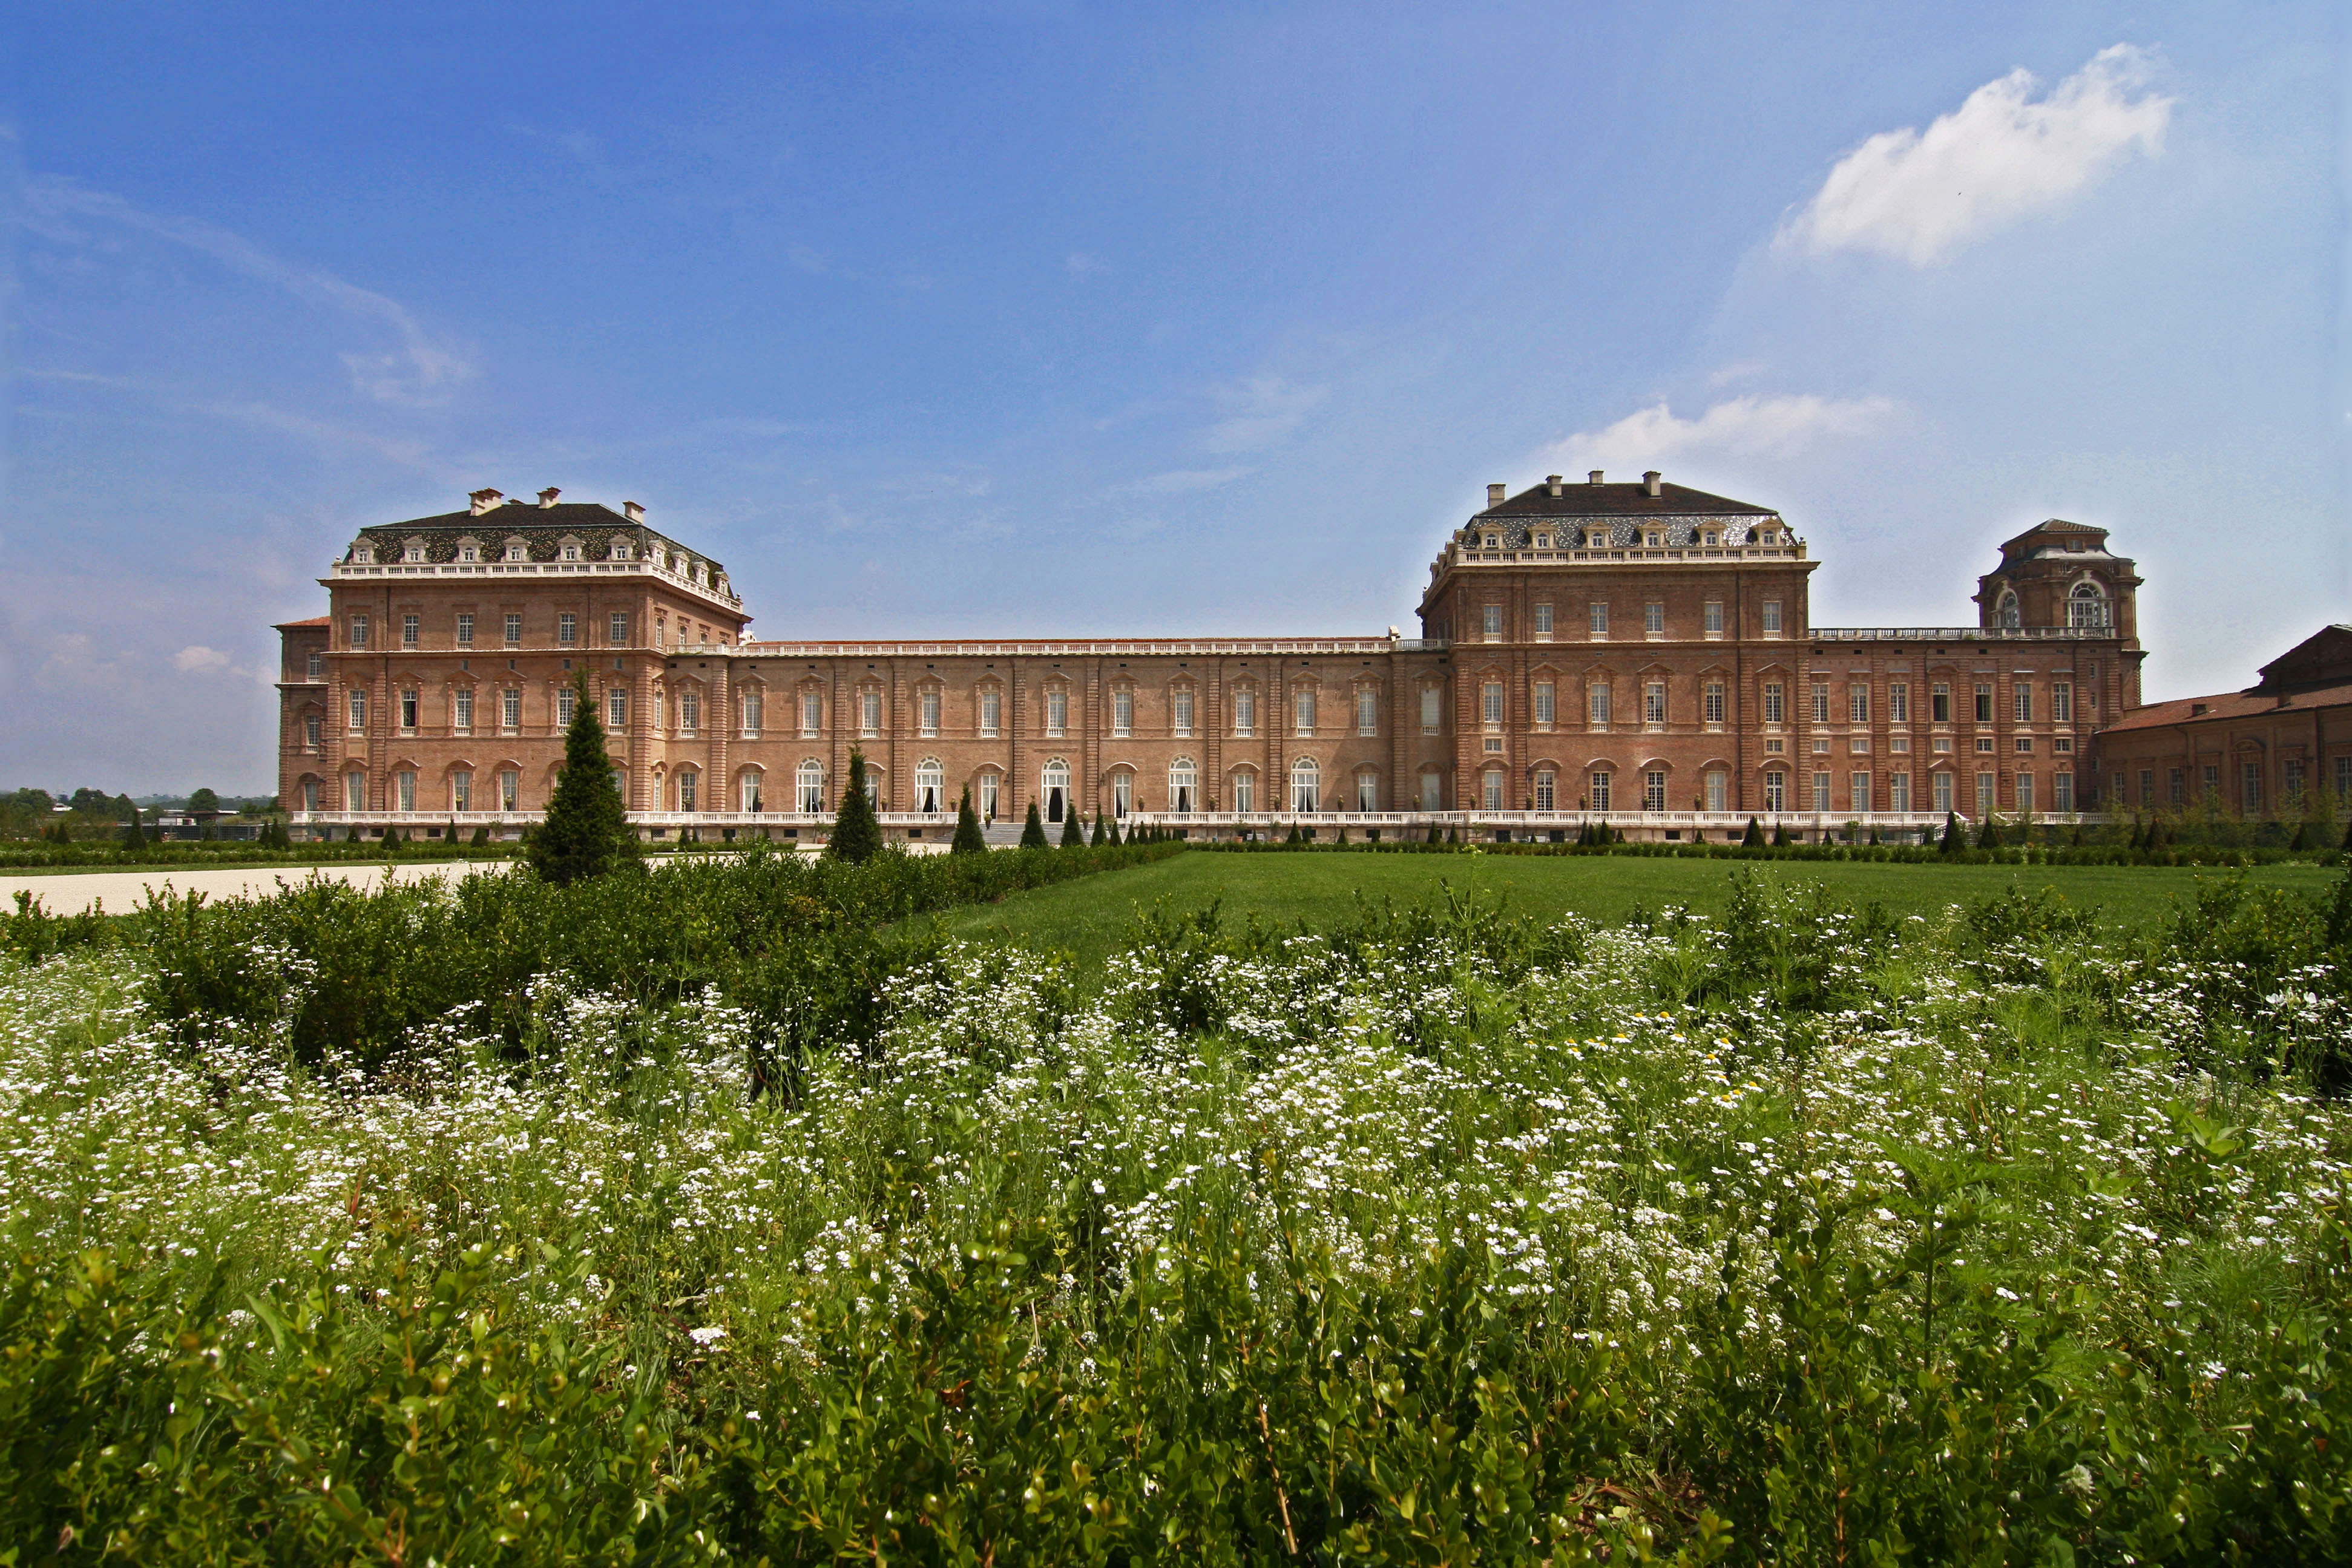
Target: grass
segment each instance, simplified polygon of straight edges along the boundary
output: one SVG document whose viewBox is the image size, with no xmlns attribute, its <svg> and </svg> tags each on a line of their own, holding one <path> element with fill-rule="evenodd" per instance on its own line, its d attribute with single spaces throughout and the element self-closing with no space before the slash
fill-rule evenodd
<svg viewBox="0 0 2352 1568">
<path fill-rule="evenodd" d="M 1088 974 L 1124 945 L 1135 915 L 1164 903 L 1185 911 L 1222 900 L 1223 917 L 1237 925 L 1255 915 L 1271 926 L 1328 929 L 1352 919 L 1356 897 L 1415 904 L 1444 884 L 1489 898 L 1502 896 L 1508 910 L 1549 923 L 1570 913 L 1615 925 L 1635 908 L 1681 904 L 1709 914 L 1721 910 L 1730 884 L 1729 862 L 1613 856 L 1383 855 L 1366 853 L 1188 853 L 1115 876 L 1087 878 L 1009 896 L 1001 903 L 955 911 L 940 918 L 948 934 L 970 939 L 1005 939 L 1036 949 L 1066 949 Z M 2252 885 L 2319 895 L 2342 874 L 2326 867 L 2295 864 L 2252 867 L 2242 873 L 2177 867 L 2074 867 L 1808 862 L 1755 867 L 1759 874 L 1793 885 L 1822 884 L 1855 904 L 1876 900 L 1893 915 L 1925 915 L 2009 889 L 2053 888 L 2077 907 L 2095 910 L 2105 925 L 2140 928 L 2164 917 L 2173 901 L 2192 899 L 2200 886 L 2242 873 Z"/>
</svg>

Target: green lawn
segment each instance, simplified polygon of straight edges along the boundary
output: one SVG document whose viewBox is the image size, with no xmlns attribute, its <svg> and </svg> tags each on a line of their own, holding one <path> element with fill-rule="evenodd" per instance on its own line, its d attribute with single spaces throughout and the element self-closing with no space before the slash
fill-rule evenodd
<svg viewBox="0 0 2352 1568">
<path fill-rule="evenodd" d="M 1550 919 L 1572 911 L 1606 923 L 1621 922 L 1635 906 L 1682 903 L 1706 911 L 1720 908 L 1736 862 L 1609 856 L 1411 855 L 1201 852 L 1030 892 L 940 917 L 947 930 L 964 937 L 1003 936 L 1032 946 L 1068 948 L 1090 967 L 1118 948 L 1136 911 L 1162 902 L 1187 910 L 1222 899 L 1224 917 L 1238 923 L 1254 912 L 1271 924 L 1322 926 L 1348 916 L 1356 894 L 1408 903 L 1433 894 L 1440 883 L 1507 901 L 1507 907 Z M 2331 887 L 2341 873 L 2310 865 L 2277 865 L 2233 871 L 2168 867 L 2049 867 L 1832 862 L 1748 862 L 1758 873 L 1796 883 L 1823 883 L 1854 901 L 1877 900 L 1895 915 L 1926 914 L 2010 886 L 2053 887 L 2078 904 L 2098 908 L 2110 925 L 2137 926 L 2163 917 L 2172 899 L 2190 896 L 2200 881 L 2242 874 L 2254 883 L 2315 893 Z"/>
</svg>

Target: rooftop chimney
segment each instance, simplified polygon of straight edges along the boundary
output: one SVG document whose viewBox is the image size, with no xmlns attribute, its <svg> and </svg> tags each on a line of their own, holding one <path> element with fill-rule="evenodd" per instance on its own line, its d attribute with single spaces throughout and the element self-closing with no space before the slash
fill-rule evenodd
<svg viewBox="0 0 2352 1568">
<path fill-rule="evenodd" d="M 1563 476 L 1557 474 L 1547 476 L 1547 484 L 1549 495 L 1557 497 L 1562 495 Z"/>
<path fill-rule="evenodd" d="M 481 516 L 500 505 L 503 498 L 501 492 L 495 489 L 484 489 L 469 493 L 471 515 Z"/>
<path fill-rule="evenodd" d="M 630 523 L 642 523 L 644 519 L 644 509 L 641 504 L 632 501 L 624 501 L 623 511 L 625 517 Z"/>
<path fill-rule="evenodd" d="M 561 492 L 558 488 L 551 486 L 543 489 L 538 493 L 538 498 L 541 508 L 547 509 L 553 507 Z"/>
<path fill-rule="evenodd" d="M 1662 476 L 1659 471 L 1646 471 L 1642 477 L 1645 492 L 1648 496 L 1658 497 L 1661 493 L 1661 483 Z"/>
<path fill-rule="evenodd" d="M 1487 486 L 1487 500 L 1490 507 L 1502 504 L 1507 498 L 1507 486 L 1500 483 L 1490 483 Z"/>
<path fill-rule="evenodd" d="M 1589 471 L 1588 483 L 1593 486 L 1599 486 L 1604 483 L 1603 470 L 1597 470 Z"/>
</svg>

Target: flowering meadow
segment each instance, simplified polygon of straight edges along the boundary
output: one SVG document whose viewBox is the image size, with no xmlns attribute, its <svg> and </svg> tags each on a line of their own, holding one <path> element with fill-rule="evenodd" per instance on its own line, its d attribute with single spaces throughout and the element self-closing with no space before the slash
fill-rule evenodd
<svg viewBox="0 0 2352 1568">
<path fill-rule="evenodd" d="M 1101 973 L 1019 947 L 952 942 L 901 917 L 948 896 L 892 862 L 822 870 L 752 858 L 559 890 L 511 876 L 366 894 L 317 887 L 69 928 L 26 911 L 0 932 L 0 1174 L 10 1274 L 0 1298 L 0 1563 L 2340 1563 L 2352 1557 L 2351 878 L 2324 900 L 2213 879 L 2157 928 L 2115 931 L 2046 892 L 1896 921 L 1772 872 L 1734 871 L 1724 912 L 1546 925 L 1450 895 L 1291 933 L 1198 909 L 1150 914 Z"/>
</svg>

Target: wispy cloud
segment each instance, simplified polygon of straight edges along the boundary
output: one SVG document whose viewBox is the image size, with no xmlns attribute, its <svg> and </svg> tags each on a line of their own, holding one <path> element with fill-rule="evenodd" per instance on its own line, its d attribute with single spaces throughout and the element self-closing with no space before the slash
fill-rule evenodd
<svg viewBox="0 0 2352 1568">
<path fill-rule="evenodd" d="M 1083 280 L 1097 276 L 1108 270 L 1108 265 L 1099 256 L 1087 252 L 1073 252 L 1065 260 L 1065 269 L 1070 277 Z"/>
<path fill-rule="evenodd" d="M 1220 468 L 1170 471 L 1112 486 L 1105 493 L 1111 497 L 1160 497 L 1219 488 L 1255 472 L 1249 465 Z"/>
<path fill-rule="evenodd" d="M 2142 50 L 2122 44 L 2105 49 L 2039 102 L 2031 98 L 2037 80 L 2022 68 L 1974 90 L 1958 110 L 1938 117 L 1922 132 L 1909 127 L 1873 136 L 1834 165 L 1820 192 L 1782 226 L 1779 247 L 1818 255 L 1846 249 L 1880 253 L 1922 267 L 1940 263 L 1966 244 L 2036 213 L 2058 207 L 2133 152 L 2158 156 L 2175 99 L 2144 89 L 2151 64 Z"/>
<path fill-rule="evenodd" d="M 1246 452 L 1268 447 L 1289 434 L 1328 398 L 1328 387 L 1301 385 L 1276 375 L 1266 374 L 1252 377 L 1237 385 L 1214 389 L 1211 394 L 1226 413 L 1208 429 L 1202 439 L 1202 449 L 1213 453 Z"/>
<path fill-rule="evenodd" d="M 86 243 L 90 236 L 76 225 L 115 225 L 145 233 L 205 256 L 237 273 L 269 285 L 308 303 L 376 325 L 397 340 L 395 347 L 377 352 L 348 352 L 340 356 L 358 392 L 383 402 L 418 405 L 436 404 L 478 373 L 469 357 L 458 347 L 429 331 L 400 303 L 328 272 L 284 260 L 229 230 L 199 220 L 149 213 L 112 195 L 55 176 L 36 176 L 26 183 L 25 214 L 28 226 L 52 240 Z"/>
<path fill-rule="evenodd" d="M 1779 459 L 1793 456 L 1822 439 L 1864 434 L 1881 427 L 1900 406 L 1885 398 L 1835 399 L 1801 393 L 1770 397 L 1744 396 L 1714 404 L 1695 419 L 1677 418 L 1664 401 L 1594 431 L 1578 433 L 1545 449 L 1545 459 L 1569 465 L 1635 465 L 1697 453 Z"/>
</svg>

